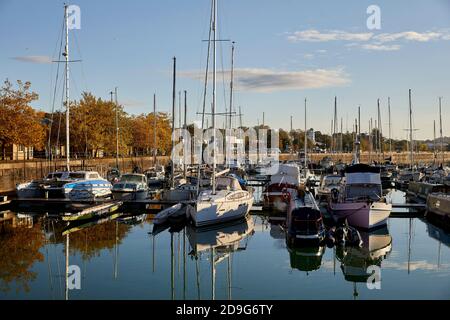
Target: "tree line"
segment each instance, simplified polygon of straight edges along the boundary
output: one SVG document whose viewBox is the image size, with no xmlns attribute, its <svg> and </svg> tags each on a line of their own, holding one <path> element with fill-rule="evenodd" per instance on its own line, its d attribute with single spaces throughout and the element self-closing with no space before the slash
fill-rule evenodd
<svg viewBox="0 0 450 320">
<path fill-rule="evenodd" d="M 171 120 L 169 114 L 164 112 L 135 115 L 131 115 L 124 111 L 123 106 L 95 96 L 89 92 L 83 92 L 80 101 L 70 101 L 70 154 L 76 157 L 91 157 L 116 155 L 116 110 L 118 119 L 119 135 L 119 154 L 124 155 L 152 155 L 155 147 L 160 155 L 169 155 L 171 147 Z M 15 85 L 7 79 L 0 89 L 0 158 L 5 159 L 7 148 L 13 145 L 20 145 L 34 148 L 36 154 L 57 156 L 62 154 L 66 139 L 66 111 L 59 111 L 48 113 L 35 109 L 30 105 L 39 98 L 38 94 L 31 90 L 31 83 L 18 80 Z M 308 139 L 308 150 L 317 150 L 352 152 L 355 133 L 336 134 L 332 136 L 315 130 L 315 141 Z M 381 139 L 377 141 L 378 132 L 374 129 L 370 139 L 367 133 L 361 133 L 361 145 L 362 151 L 376 150 L 382 148 L 386 151 L 390 150 L 391 144 L 393 152 L 408 151 L 408 140 L 392 140 L 392 143 L 380 134 Z M 287 131 L 279 128 L 279 147 L 282 152 L 298 152 L 304 150 L 304 138 L 305 132 L 301 130 Z M 432 151 L 430 144 L 423 141 L 415 141 L 415 151 Z M 156 147 L 154 143 L 154 123 L 156 115 Z M 254 129 L 264 128 L 269 130 L 269 126 L 259 126 Z M 194 131 L 191 124 L 188 131 Z"/>
</svg>

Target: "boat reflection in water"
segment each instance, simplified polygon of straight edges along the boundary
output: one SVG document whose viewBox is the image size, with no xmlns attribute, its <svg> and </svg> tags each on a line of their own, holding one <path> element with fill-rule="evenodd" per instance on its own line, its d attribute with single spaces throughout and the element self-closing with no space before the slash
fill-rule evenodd
<svg viewBox="0 0 450 320">
<path fill-rule="evenodd" d="M 355 299 L 358 295 L 356 283 L 367 283 L 368 279 L 374 273 L 367 269 L 371 266 L 376 266 L 381 268 L 382 261 L 387 258 L 392 249 L 392 238 L 386 225 L 385 227 L 369 232 L 360 232 L 363 243 L 361 247 L 356 246 L 352 247 L 337 247 L 336 254 L 337 258 L 341 263 L 341 268 L 343 272 L 345 280 L 354 283 L 354 291 L 353 296 Z"/>
<path fill-rule="evenodd" d="M 307 247 L 294 247 L 288 246 L 288 250 L 290 257 L 290 262 L 291 268 L 296 269 L 307 272 L 318 270 L 321 266 L 322 262 L 322 258 L 324 254 L 325 250 L 325 246 Z"/>
<path fill-rule="evenodd" d="M 245 219 L 231 223 L 220 225 L 220 227 L 199 228 L 195 228 L 191 226 L 186 227 L 187 235 L 190 244 L 192 248 L 190 255 L 196 260 L 196 270 L 198 290 L 198 296 L 200 299 L 200 291 L 199 278 L 200 280 L 198 261 L 204 259 L 209 260 L 211 264 L 211 299 L 215 300 L 216 266 L 226 260 L 227 262 L 227 274 L 228 299 L 232 298 L 231 260 L 234 252 L 246 250 L 248 241 L 254 233 L 254 218 L 249 216 Z"/>
</svg>

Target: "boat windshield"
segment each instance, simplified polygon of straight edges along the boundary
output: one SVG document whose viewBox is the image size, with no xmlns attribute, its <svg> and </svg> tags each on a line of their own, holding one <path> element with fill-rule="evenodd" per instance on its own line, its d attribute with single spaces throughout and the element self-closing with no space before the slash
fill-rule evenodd
<svg viewBox="0 0 450 320">
<path fill-rule="evenodd" d="M 324 181 L 324 185 L 326 186 L 339 184 L 342 178 L 340 177 L 326 177 Z"/>
<path fill-rule="evenodd" d="M 84 179 L 85 179 L 85 175 L 86 174 L 82 173 L 72 172 L 74 173 L 69 173 L 68 178 L 71 179 L 77 180 Z"/>
<path fill-rule="evenodd" d="M 122 175 L 120 179 L 121 182 L 135 182 L 140 183 L 138 182 L 143 182 L 143 177 L 139 175 Z"/>
<path fill-rule="evenodd" d="M 357 185 L 347 185 L 346 190 L 346 198 L 349 199 L 369 199 L 373 201 L 377 201 L 381 198 L 382 194 L 381 193 L 381 189 L 380 185 L 376 184 L 361 184 Z"/>
<path fill-rule="evenodd" d="M 47 179 L 60 179 L 62 177 L 63 173 L 62 172 L 60 173 L 49 173 L 46 178 Z"/>
</svg>

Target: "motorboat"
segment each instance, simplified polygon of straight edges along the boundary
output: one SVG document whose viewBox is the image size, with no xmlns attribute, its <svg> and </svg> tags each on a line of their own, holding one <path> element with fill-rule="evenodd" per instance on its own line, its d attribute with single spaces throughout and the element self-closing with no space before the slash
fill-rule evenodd
<svg viewBox="0 0 450 320">
<path fill-rule="evenodd" d="M 277 173 L 271 176 L 270 181 L 265 188 L 263 192 L 263 208 L 266 210 L 272 210 L 282 212 L 287 212 L 287 203 L 285 197 L 287 190 L 297 190 L 301 182 L 300 180 L 301 178 L 300 169 L 297 164 L 280 164 Z"/>
<path fill-rule="evenodd" d="M 342 187 L 341 186 L 343 182 L 344 184 L 345 178 L 340 175 L 327 175 L 323 177 L 320 187 L 316 190 L 316 194 L 319 201 L 323 199 L 328 200 L 331 196 L 331 195 L 334 189 L 338 190 Z"/>
<path fill-rule="evenodd" d="M 147 176 L 144 174 L 131 173 L 133 174 L 125 174 L 120 177 L 119 181 L 114 184 L 112 188 L 112 195 L 115 200 L 143 200 L 147 198 L 149 189 L 147 180 Z"/>
<path fill-rule="evenodd" d="M 318 206 L 312 193 L 305 189 L 300 189 L 296 192 L 291 192 L 289 207 L 286 220 L 287 238 L 287 243 L 290 245 L 318 245 L 322 243 L 326 235 L 326 231 L 321 211 Z"/>
<path fill-rule="evenodd" d="M 345 183 L 339 191 L 335 189 L 329 202 L 329 208 L 335 221 L 343 221 L 347 220 L 349 225 L 359 228 L 366 229 L 370 229 L 386 225 L 392 209 L 392 205 L 386 202 L 386 198 L 383 195 L 379 168 L 357 163 L 346 168 L 345 173 Z"/>
<path fill-rule="evenodd" d="M 450 225 L 450 193 L 432 193 L 428 195 L 427 200 L 427 210 L 441 218 Z"/>
<path fill-rule="evenodd" d="M 97 171 L 64 171 L 62 172 L 51 172 L 43 180 L 35 180 L 31 182 L 19 184 L 16 187 L 16 191 L 18 198 L 66 198 L 73 201 L 82 200 L 93 200 L 97 198 L 102 198 L 111 196 L 111 192 L 112 184 L 107 180 L 102 178 Z"/>
<path fill-rule="evenodd" d="M 442 184 L 438 184 L 425 182 L 419 182 L 411 181 L 408 186 L 406 193 L 408 200 L 418 203 L 425 203 L 427 200 L 427 196 L 432 193 L 450 193 L 450 188 Z"/>
</svg>

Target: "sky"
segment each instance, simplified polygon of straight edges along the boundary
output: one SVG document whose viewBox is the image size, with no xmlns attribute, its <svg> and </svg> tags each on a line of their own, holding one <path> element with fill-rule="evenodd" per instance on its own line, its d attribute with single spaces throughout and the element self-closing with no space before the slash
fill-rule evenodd
<svg viewBox="0 0 450 320">
<path fill-rule="evenodd" d="M 289 129 L 292 115 L 294 128 L 304 128 L 304 99 L 307 98 L 307 126 L 330 133 L 335 95 L 338 102 L 338 120 L 342 118 L 343 130 L 351 130 L 360 105 L 362 131 L 368 131 L 370 118 L 377 119 L 377 98 L 380 102 L 383 131 L 388 136 L 388 96 L 391 102 L 392 138 L 406 138 L 408 125 L 408 90 L 412 88 L 412 106 L 416 139 L 433 138 L 433 119 L 439 135 L 438 97 L 442 97 L 443 134 L 450 137 L 450 0 L 400 0 L 392 1 L 370 0 L 327 1 L 271 0 L 218 0 L 218 39 L 235 41 L 235 75 L 234 108 L 241 106 L 244 126 L 255 125 L 264 122 L 272 127 Z M 109 99 L 109 92 L 118 86 L 118 100 L 131 115 L 152 112 L 153 94 L 157 94 L 157 111 L 171 112 L 172 99 L 172 57 L 177 57 L 177 92 L 187 90 L 188 122 L 198 120 L 202 104 L 203 76 L 207 59 L 207 43 L 211 5 L 211 0 L 132 0 L 126 1 L 78 0 L 70 3 L 79 6 L 81 11 L 80 30 L 70 30 L 69 36 L 71 59 L 83 61 L 71 63 L 71 99 L 78 99 L 83 91 L 89 91 L 100 98 Z M 58 53 L 64 14 L 63 1 L 0 0 L 0 79 L 30 81 L 39 98 L 32 106 L 47 111 L 52 110 L 57 67 Z M 217 108 L 221 113 L 228 107 L 231 58 L 231 42 L 223 41 L 217 44 Z M 367 7 L 377 5 L 380 9 L 380 29 L 369 29 Z M 54 110 L 61 109 L 61 89 L 57 88 Z M 219 127 L 224 117 L 218 116 Z"/>
</svg>

